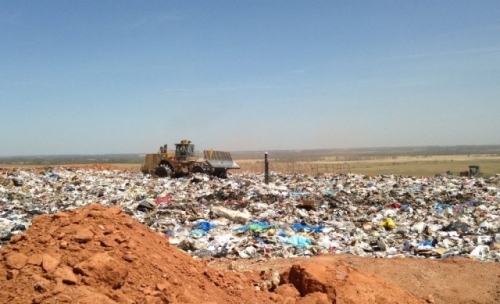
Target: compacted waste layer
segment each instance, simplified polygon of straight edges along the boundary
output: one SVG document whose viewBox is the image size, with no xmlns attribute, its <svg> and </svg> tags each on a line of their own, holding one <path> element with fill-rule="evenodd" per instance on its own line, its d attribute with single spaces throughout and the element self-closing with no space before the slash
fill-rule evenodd
<svg viewBox="0 0 500 304">
<path fill-rule="evenodd" d="M 233 174 L 226 179 L 197 175 L 179 179 L 159 178 L 132 172 L 104 170 L 81 170 L 74 168 L 48 168 L 44 170 L 0 170 L 0 239 L 4 244 L 17 234 L 21 234 L 29 227 L 34 216 L 42 214 L 51 214 L 97 203 L 107 207 L 117 207 L 161 236 L 172 245 L 195 257 L 202 258 L 261 258 L 311 256 L 326 253 L 339 253 L 379 257 L 424 257 L 440 259 L 455 256 L 465 256 L 484 261 L 500 262 L 500 176 L 472 178 L 448 176 L 430 177 L 410 177 L 389 175 L 369 176 L 354 174 L 308 176 L 299 174 L 287 174 L 271 173 L 270 184 L 265 184 L 263 174 Z"/>
</svg>

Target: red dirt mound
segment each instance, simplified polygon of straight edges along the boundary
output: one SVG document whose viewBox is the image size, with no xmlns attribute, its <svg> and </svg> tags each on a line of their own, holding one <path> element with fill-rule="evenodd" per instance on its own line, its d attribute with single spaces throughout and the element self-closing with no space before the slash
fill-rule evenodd
<svg viewBox="0 0 500 304">
<path fill-rule="evenodd" d="M 338 303 L 336 304 L 358 303 L 403 304 L 401 303 L 413 304 L 424 303 L 424 301 L 415 297 L 409 293 L 398 287 L 388 283 L 376 275 L 363 273 L 347 265 L 341 264 L 333 265 L 329 263 L 316 262 L 294 265 L 282 275 L 282 283 L 286 284 L 279 286 L 277 292 L 285 298 L 296 298 L 298 292 L 302 297 L 298 303 L 302 304 L 311 303 Z"/>
<path fill-rule="evenodd" d="M 267 278 L 275 292 L 257 291 L 252 280 L 241 273 L 233 273 L 213 269 L 204 262 L 196 261 L 173 246 L 169 246 L 168 241 L 124 213 L 117 207 L 108 209 L 96 203 L 87 207 L 76 209 L 66 213 L 59 212 L 52 215 L 42 215 L 34 218 L 31 226 L 24 234 L 14 236 L 10 244 L 0 251 L 0 303 L 148 303 L 260 303 L 307 304 L 318 303 L 423 303 L 419 299 L 371 274 L 365 274 L 343 263 L 336 264 L 316 262 L 294 265 L 281 276 L 281 287 L 279 274 L 274 272 Z"/>
<path fill-rule="evenodd" d="M 17 235 L 0 253 L 0 303 L 7 303 L 197 303 L 272 303 L 278 301 L 279 296 L 266 292 L 257 291 L 249 279 L 231 273 L 227 273 L 207 267 L 205 263 L 194 260 L 177 249 L 169 246 L 167 241 L 127 215 L 117 208 L 108 209 L 96 203 L 87 207 L 73 210 L 69 212 L 35 217 L 31 227 L 22 235 Z"/>
</svg>

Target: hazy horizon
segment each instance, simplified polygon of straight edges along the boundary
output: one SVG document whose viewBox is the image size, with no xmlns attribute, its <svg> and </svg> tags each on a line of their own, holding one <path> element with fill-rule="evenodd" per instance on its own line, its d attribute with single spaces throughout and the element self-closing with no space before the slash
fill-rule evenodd
<svg viewBox="0 0 500 304">
<path fill-rule="evenodd" d="M 155 152 L 160 145 L 167 144 L 171 147 L 182 139 L 190 139 L 201 150 L 253 151 L 431 146 L 500 145 L 500 2 L 495 0 L 471 1 L 458 0 L 428 1 L 175 1 L 0 1 L 0 51 L 0 103 L 3 128 L 0 132 L 0 156 L 133 154 Z"/>
<path fill-rule="evenodd" d="M 328 148 L 312 149 L 264 150 L 227 150 L 235 154 L 242 154 L 247 153 L 249 154 L 271 152 L 304 152 L 321 151 L 342 152 L 346 151 L 357 152 L 370 150 L 380 152 L 390 149 L 400 151 L 414 149 L 422 150 L 437 149 L 445 149 L 447 150 L 455 148 L 461 149 L 459 153 L 469 154 L 469 151 L 462 151 L 468 148 L 474 150 L 474 154 L 495 154 L 500 152 L 500 145 L 452 145 L 448 146 L 413 146 L 391 147 L 368 147 L 346 148 Z M 142 156 L 149 153 L 158 153 L 157 149 L 152 151 L 121 153 L 85 154 L 74 153 L 72 154 L 41 154 L 19 155 L 10 155 L 0 156 L 0 159 L 5 158 L 19 158 L 40 157 L 44 158 L 59 157 L 70 157 L 74 156 L 79 157 L 90 157 L 94 156 L 98 157 L 109 156 L 121 156 L 119 155 L 129 156 L 133 155 Z M 478 151 L 473 148 L 485 149 L 486 148 L 494 148 L 494 151 Z M 194 152 L 202 153 L 202 150 L 196 148 Z M 169 150 L 174 149 L 174 147 L 168 147 Z"/>
</svg>

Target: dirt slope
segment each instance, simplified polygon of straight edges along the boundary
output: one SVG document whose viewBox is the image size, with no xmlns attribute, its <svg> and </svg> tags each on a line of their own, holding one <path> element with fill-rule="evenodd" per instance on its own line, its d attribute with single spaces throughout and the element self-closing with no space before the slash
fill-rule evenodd
<svg viewBox="0 0 500 304">
<path fill-rule="evenodd" d="M 312 273 L 316 272 L 315 265 L 321 265 L 319 269 L 327 267 L 334 270 L 329 272 L 333 277 L 338 267 L 347 265 L 359 271 L 365 275 L 373 274 L 419 298 L 424 299 L 428 302 L 438 304 L 461 303 L 500 303 L 500 263 L 493 263 L 481 262 L 466 258 L 458 258 L 439 260 L 413 258 L 393 259 L 378 259 L 348 255 L 340 255 L 330 254 L 306 258 L 255 260 L 241 260 L 235 261 L 218 259 L 209 262 L 210 266 L 219 269 L 232 269 L 232 271 L 246 276 L 255 282 L 261 281 L 260 273 L 268 273 L 272 270 L 281 273 L 289 271 L 292 265 L 312 265 Z"/>
<path fill-rule="evenodd" d="M 269 272 L 271 276 L 262 275 L 257 279 L 244 273 L 212 268 L 202 261 L 196 261 L 173 246 L 169 246 L 167 240 L 136 221 L 117 208 L 108 209 L 96 203 L 87 207 L 76 209 L 69 212 L 35 217 L 31 226 L 24 234 L 15 236 L 9 245 L 0 252 L 0 303 L 206 303 L 281 303 L 286 304 L 338 303 L 423 303 L 422 299 L 376 275 L 362 272 L 348 263 L 333 264 L 319 262 L 297 264 L 291 267 L 283 267 L 283 273 Z M 265 287 L 262 282 L 270 282 Z"/>
<path fill-rule="evenodd" d="M 249 280 L 213 269 L 200 262 L 194 260 L 177 249 L 169 246 L 167 241 L 116 208 L 108 209 L 96 204 L 66 213 L 37 216 L 29 230 L 21 236 L 16 236 L 11 244 L 0 253 L 3 260 L 0 264 L 0 303 L 8 303 L 178 303 L 273 303 L 268 294 L 256 291 Z"/>
</svg>

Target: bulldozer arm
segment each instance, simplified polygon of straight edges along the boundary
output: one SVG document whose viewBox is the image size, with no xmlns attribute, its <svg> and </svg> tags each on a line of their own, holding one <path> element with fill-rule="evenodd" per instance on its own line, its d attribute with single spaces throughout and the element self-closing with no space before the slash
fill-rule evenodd
<svg viewBox="0 0 500 304">
<path fill-rule="evenodd" d="M 229 152 L 221 151 L 205 150 L 204 153 L 204 157 L 207 163 L 211 166 L 216 169 L 220 168 L 221 169 L 239 169 L 240 167 L 234 162 L 230 153 Z"/>
</svg>

